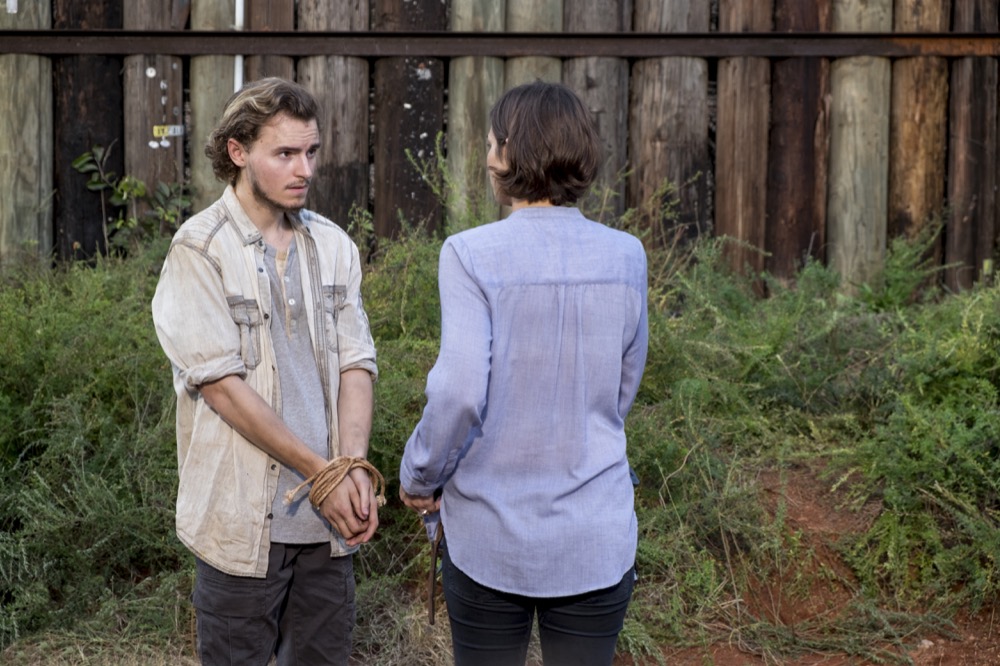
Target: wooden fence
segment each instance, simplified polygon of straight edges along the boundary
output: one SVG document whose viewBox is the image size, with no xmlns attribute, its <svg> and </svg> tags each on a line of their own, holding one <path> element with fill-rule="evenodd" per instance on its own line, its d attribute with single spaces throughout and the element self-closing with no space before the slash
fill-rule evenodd
<svg viewBox="0 0 1000 666">
<path fill-rule="evenodd" d="M 946 222 L 934 255 L 952 289 L 969 288 L 990 269 L 998 232 L 998 8 L 995 0 L 472 0 L 7 0 L 0 12 L 0 256 L 27 245 L 63 258 L 91 255 L 103 247 L 101 206 L 71 162 L 94 145 L 114 145 L 108 167 L 144 180 L 188 184 L 197 211 L 220 195 L 201 148 L 226 99 L 240 82 L 272 74 L 298 79 L 319 97 L 324 113 L 322 156 L 309 206 L 344 224 L 354 205 L 371 211 L 378 236 L 396 234 L 401 219 L 453 231 L 468 223 L 470 200 L 489 192 L 483 162 L 488 109 L 505 88 L 534 79 L 563 80 L 582 96 L 597 121 L 607 157 L 597 191 L 583 206 L 603 220 L 635 208 L 650 225 L 682 225 L 689 233 L 733 236 L 732 265 L 790 278 L 809 256 L 829 263 L 853 286 L 870 280 L 882 266 L 888 241 L 901 234 L 915 234 L 938 217 Z M 375 38 L 361 55 L 332 37 L 319 50 L 249 44 L 244 57 L 214 48 L 232 30 L 260 36 L 370 34 Z M 427 162 L 444 159 L 459 196 L 443 205 L 405 154 Z M 94 30 L 114 44 L 114 35 L 139 35 L 126 50 L 67 50 L 46 33 L 80 44 Z M 176 36 L 207 31 L 200 47 L 142 53 L 143 34 L 150 45 L 163 29 Z M 431 36 L 469 35 L 467 51 L 442 56 Z M 475 40 L 510 33 L 521 38 L 502 55 L 484 51 Z M 641 52 L 615 51 L 615 36 L 649 37 Z M 828 51 L 811 47 L 818 35 L 847 36 Z M 676 200 L 677 213 L 667 222 L 658 215 L 664 196 Z M 753 50 L 737 38 L 769 35 L 769 48 Z M 922 48 L 921 37 L 957 36 L 942 48 Z M 567 49 L 559 39 L 579 34 L 595 46 Z M 690 36 L 687 52 L 667 47 L 678 36 Z M 37 35 L 38 48 L 24 47 L 25 36 Z"/>
</svg>

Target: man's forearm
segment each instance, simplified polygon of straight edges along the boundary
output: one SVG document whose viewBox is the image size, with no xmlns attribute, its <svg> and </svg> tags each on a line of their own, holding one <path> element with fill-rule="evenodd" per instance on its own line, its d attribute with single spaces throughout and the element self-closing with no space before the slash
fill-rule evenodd
<svg viewBox="0 0 1000 666">
<path fill-rule="evenodd" d="M 323 468 L 327 461 L 314 453 L 296 437 L 268 403 L 239 376 L 228 376 L 222 379 L 201 386 L 200 391 L 207 404 L 214 410 L 231 426 L 257 447 L 283 464 L 294 469 L 307 478 Z"/>
<path fill-rule="evenodd" d="M 340 455 L 366 458 L 371 429 L 374 399 L 373 381 L 370 373 L 362 369 L 351 369 L 341 374 L 337 408 L 338 412 Z"/>
</svg>

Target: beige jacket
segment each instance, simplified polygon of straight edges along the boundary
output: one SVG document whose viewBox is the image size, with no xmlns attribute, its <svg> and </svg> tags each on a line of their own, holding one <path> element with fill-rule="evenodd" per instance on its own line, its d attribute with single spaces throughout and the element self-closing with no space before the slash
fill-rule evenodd
<svg viewBox="0 0 1000 666">
<path fill-rule="evenodd" d="M 281 395 L 268 323 L 272 309 L 261 234 L 246 216 L 231 186 L 216 203 L 184 223 L 173 238 L 152 303 L 154 324 L 161 345 L 172 366 L 177 402 L 176 426 L 179 476 L 176 517 L 177 536 L 194 554 L 216 568 L 233 575 L 265 577 L 269 550 L 269 513 L 276 490 L 279 464 L 225 423 L 201 398 L 198 386 L 231 375 L 239 375 L 281 414 Z M 308 295 L 305 305 L 325 398 L 325 409 L 330 433 L 329 456 L 339 455 L 337 400 L 341 372 L 361 367 L 377 377 L 376 354 L 360 292 L 361 270 L 358 250 L 347 234 L 326 218 L 305 210 L 292 223 L 299 252 L 303 292 Z M 332 555 L 352 552 L 332 529 Z"/>
</svg>

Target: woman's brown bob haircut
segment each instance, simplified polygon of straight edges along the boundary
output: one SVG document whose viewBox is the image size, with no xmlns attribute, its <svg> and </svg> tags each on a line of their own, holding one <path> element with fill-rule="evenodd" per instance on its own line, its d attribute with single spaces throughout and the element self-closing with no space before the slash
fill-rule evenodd
<svg viewBox="0 0 1000 666">
<path fill-rule="evenodd" d="M 205 147 L 205 154 L 211 161 L 214 174 L 220 180 L 235 186 L 240 170 L 230 159 L 228 149 L 228 139 L 234 139 L 247 148 L 251 147 L 259 135 L 260 129 L 278 114 L 284 113 L 296 119 L 306 121 L 319 119 L 318 105 L 313 95 L 300 85 L 282 78 L 268 77 L 247 84 L 229 98 L 219 123 L 211 134 Z"/>
<path fill-rule="evenodd" d="M 506 162 L 507 170 L 494 172 L 499 191 L 513 198 L 532 202 L 548 200 L 554 205 L 572 204 L 585 194 L 596 176 L 600 162 L 600 141 L 592 116 L 575 93 L 564 85 L 539 81 L 513 88 L 505 93 L 492 108 L 490 114 L 491 127 L 497 142 L 498 155 Z"/>
</svg>

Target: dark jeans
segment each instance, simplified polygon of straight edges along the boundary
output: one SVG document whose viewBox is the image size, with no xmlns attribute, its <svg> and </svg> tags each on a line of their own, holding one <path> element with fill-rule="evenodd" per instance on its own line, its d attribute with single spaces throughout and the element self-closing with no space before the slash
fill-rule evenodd
<svg viewBox="0 0 1000 666">
<path fill-rule="evenodd" d="M 346 665 L 351 651 L 351 637 L 355 620 L 355 583 L 351 556 L 330 558 L 330 543 L 304 545 L 272 544 L 266 579 L 227 575 L 198 559 L 193 599 L 196 615 L 199 655 L 204 666 L 266 666 L 273 655 L 277 655 L 278 666 Z"/>
<path fill-rule="evenodd" d="M 531 598 L 502 592 L 479 585 L 454 566 L 444 547 L 442 558 L 443 587 L 450 621 L 455 662 L 456 666 L 524 666 L 535 612 L 538 616 L 540 641 L 545 666 L 609 666 L 613 661 L 618 635 L 621 630 L 634 585 L 634 570 L 629 570 L 616 586 L 576 596 L 557 598 Z"/>
</svg>

